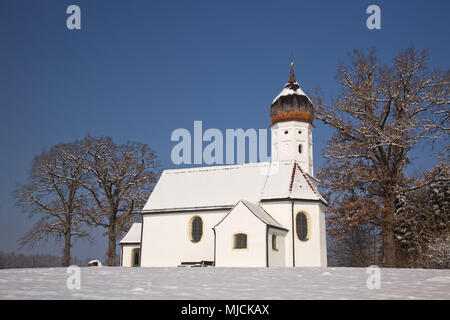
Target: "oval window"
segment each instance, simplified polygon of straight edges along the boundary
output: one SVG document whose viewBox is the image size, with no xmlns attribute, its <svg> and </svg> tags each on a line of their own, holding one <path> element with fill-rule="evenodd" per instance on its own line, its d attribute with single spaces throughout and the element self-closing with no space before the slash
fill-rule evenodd
<svg viewBox="0 0 450 320">
<path fill-rule="evenodd" d="M 190 228 L 190 238 L 191 242 L 196 243 L 200 241 L 202 237 L 203 231 L 203 223 L 202 219 L 198 216 L 196 216 L 191 219 Z"/>
<path fill-rule="evenodd" d="M 296 230 L 297 236 L 299 240 L 304 241 L 308 239 L 308 227 L 307 223 L 308 223 L 306 214 L 302 212 L 301 212 L 297 214 L 296 219 Z"/>
</svg>

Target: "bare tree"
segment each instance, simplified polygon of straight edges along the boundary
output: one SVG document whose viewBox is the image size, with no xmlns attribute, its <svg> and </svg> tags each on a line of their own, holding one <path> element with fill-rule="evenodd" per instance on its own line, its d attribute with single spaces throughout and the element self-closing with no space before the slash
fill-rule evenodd
<svg viewBox="0 0 450 320">
<path fill-rule="evenodd" d="M 366 224 L 379 227 L 382 232 L 382 245 L 384 265 L 390 267 L 397 266 L 398 243 L 395 238 L 394 231 L 397 224 L 394 201 L 397 195 L 409 188 L 409 180 L 403 172 L 410 160 L 408 154 L 421 142 L 434 140 L 440 135 L 448 139 L 448 112 L 450 72 L 444 74 L 438 70 L 429 70 L 426 65 L 427 51 L 419 52 L 411 47 L 397 55 L 391 66 L 380 65 L 373 49 L 366 54 L 356 50 L 350 55 L 351 66 L 341 64 L 337 73 L 337 79 L 340 89 L 340 94 L 332 100 L 332 105 L 327 107 L 319 90 L 315 98 L 316 109 L 316 118 L 334 129 L 334 134 L 330 140 L 324 154 L 329 164 L 317 174 L 323 180 L 331 205 L 328 209 L 329 216 L 330 231 L 338 235 L 337 240 L 342 240 L 355 227 Z"/>
<path fill-rule="evenodd" d="M 109 137 L 95 138 L 88 135 L 79 144 L 82 153 L 67 154 L 67 156 L 84 168 L 85 172 L 89 175 L 89 179 L 76 181 L 90 194 L 91 203 L 94 205 L 90 211 L 89 223 L 98 226 L 105 228 L 108 239 L 108 248 L 106 254 L 107 266 L 116 266 L 116 252 L 117 240 L 130 226 L 137 213 L 146 202 L 156 180 L 158 172 L 158 161 L 155 153 L 145 144 L 130 142 L 123 144 L 117 144 Z"/>
<path fill-rule="evenodd" d="M 77 153 L 81 149 L 75 144 L 61 144 L 53 147 L 47 152 L 45 151 L 33 160 L 29 178 L 29 184 L 19 185 L 15 192 L 17 204 L 29 212 L 30 217 L 39 216 L 39 220 L 33 228 L 20 241 L 22 246 L 28 245 L 32 246 L 39 241 L 53 237 L 64 242 L 62 261 L 62 266 L 70 266 L 72 239 L 77 238 L 88 237 L 88 232 L 84 229 L 88 205 L 86 195 L 82 193 L 81 186 L 86 177 L 84 168 L 78 163 L 66 157 L 66 153 Z"/>
<path fill-rule="evenodd" d="M 350 230 L 346 237 L 340 241 L 334 242 L 334 237 L 330 235 L 330 240 L 328 244 L 329 266 L 353 267 L 366 267 L 370 265 L 375 265 L 379 264 L 379 248 L 378 244 L 379 230 L 376 226 L 366 225 L 359 225 Z"/>
</svg>

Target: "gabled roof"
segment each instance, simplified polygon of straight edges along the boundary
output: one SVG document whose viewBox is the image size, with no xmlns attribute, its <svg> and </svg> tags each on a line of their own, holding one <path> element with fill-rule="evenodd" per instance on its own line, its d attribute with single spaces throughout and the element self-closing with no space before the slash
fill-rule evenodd
<svg viewBox="0 0 450 320">
<path fill-rule="evenodd" d="M 291 198 L 298 199 L 324 201 L 316 189 L 312 180 L 308 175 L 304 174 L 295 161 L 278 161 L 274 162 L 252 163 L 237 165 L 201 167 L 195 168 L 164 170 L 161 176 L 142 211 L 145 212 L 163 212 L 200 209 L 230 209 L 241 199 L 245 199 L 250 202 L 257 203 L 262 200 Z"/>
<path fill-rule="evenodd" d="M 223 221 L 226 219 L 239 203 L 241 203 L 252 213 L 260 220 L 265 224 L 274 227 L 288 231 L 286 230 L 288 230 L 279 223 L 268 213 L 260 206 L 258 205 L 245 200 L 240 200 L 214 227 L 215 228 Z"/>
<path fill-rule="evenodd" d="M 133 243 L 140 243 L 141 241 L 141 223 L 133 223 L 133 224 L 128 232 L 120 242 L 120 244 Z"/>
</svg>

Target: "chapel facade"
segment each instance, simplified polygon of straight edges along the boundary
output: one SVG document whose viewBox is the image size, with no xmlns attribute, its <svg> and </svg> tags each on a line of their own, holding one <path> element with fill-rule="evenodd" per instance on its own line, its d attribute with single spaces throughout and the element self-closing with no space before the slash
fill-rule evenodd
<svg viewBox="0 0 450 320">
<path fill-rule="evenodd" d="M 283 89 L 273 101 L 270 108 L 271 130 L 271 161 L 231 165 L 164 170 L 141 213 L 142 223 L 135 223 L 120 243 L 122 249 L 121 266 L 163 267 L 172 266 L 260 267 L 327 267 L 325 212 L 326 201 L 318 191 L 319 181 L 314 177 L 313 154 L 313 130 L 314 108 L 312 102 L 302 90 L 294 75 L 292 62 L 290 76 Z"/>
</svg>

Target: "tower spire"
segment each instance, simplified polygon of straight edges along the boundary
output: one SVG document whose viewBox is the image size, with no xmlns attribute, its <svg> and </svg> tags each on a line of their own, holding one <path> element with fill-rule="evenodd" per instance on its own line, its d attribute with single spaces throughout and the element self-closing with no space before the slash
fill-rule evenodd
<svg viewBox="0 0 450 320">
<path fill-rule="evenodd" d="M 290 74 L 288 82 L 291 83 L 291 84 L 296 82 L 296 80 L 293 69 L 294 63 L 292 60 L 290 63 L 291 70 L 290 68 Z"/>
</svg>

